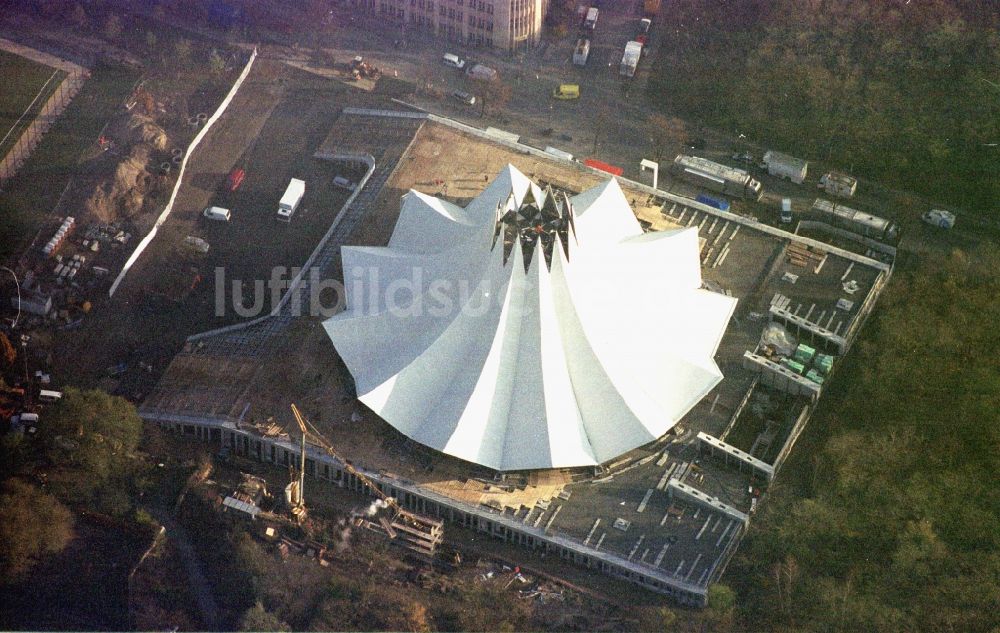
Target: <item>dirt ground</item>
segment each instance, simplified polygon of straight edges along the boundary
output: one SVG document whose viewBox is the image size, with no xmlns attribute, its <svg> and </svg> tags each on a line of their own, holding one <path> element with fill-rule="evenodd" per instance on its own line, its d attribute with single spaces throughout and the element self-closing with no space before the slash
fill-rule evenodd
<svg viewBox="0 0 1000 633">
<path fill-rule="evenodd" d="M 142 393 L 173 356 L 186 336 L 241 319 L 232 306 L 232 280 L 239 280 L 252 289 L 256 280 L 267 280 L 276 266 L 290 269 L 303 263 L 343 202 L 346 193 L 328 185 L 337 170 L 332 165 L 311 157 L 339 108 L 338 87 L 307 75 L 289 78 L 286 73 L 300 73 L 274 61 L 260 60 L 230 107 L 192 157 L 173 213 L 111 301 L 93 312 L 79 330 L 57 335 L 54 357 L 57 374 L 72 375 L 79 384 L 99 383 L 107 368 L 124 361 L 134 368 L 140 361 L 153 367 L 146 375 L 127 375 L 114 385 L 105 379 L 103 385 L 130 396 Z M 304 204 L 288 226 L 274 221 L 275 205 L 290 177 L 302 177 L 309 183 Z M 156 281 L 170 274 L 195 287 L 177 301 L 153 295 Z M 183 255 L 181 243 L 186 236 L 203 237 L 211 247 L 207 257 L 198 260 Z M 234 212 L 230 223 L 212 223 L 201 217 L 201 210 L 210 205 L 225 206 Z M 236 165 L 244 168 L 248 176 L 236 192 L 229 191 L 227 176 Z M 217 290 L 228 290 L 221 313 L 216 310 Z M 260 316 L 271 310 L 269 294 L 257 310 Z M 216 269 L 227 282 L 226 288 L 216 289 Z M 248 296 L 243 306 L 253 307 L 253 299 Z"/>
</svg>

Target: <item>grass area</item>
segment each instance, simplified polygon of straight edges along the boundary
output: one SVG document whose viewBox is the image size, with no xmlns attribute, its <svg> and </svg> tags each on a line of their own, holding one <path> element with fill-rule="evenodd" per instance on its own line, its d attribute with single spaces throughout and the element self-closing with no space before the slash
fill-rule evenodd
<svg viewBox="0 0 1000 633">
<path fill-rule="evenodd" d="M 0 157 L 4 156 L 15 143 L 25 128 L 29 125 L 48 97 L 56 90 L 66 73 L 0 49 L 0 76 L 4 81 L 4 88 L 0 93 Z"/>
<path fill-rule="evenodd" d="M 0 226 L 0 261 L 20 252 L 31 239 L 41 218 L 52 209 L 70 178 L 77 173 L 79 158 L 86 148 L 95 143 L 102 128 L 131 91 L 139 75 L 136 70 L 113 66 L 102 66 L 92 69 L 92 75 L 62 115 L 55 122 L 22 168 L 0 193 L 0 208 L 4 212 L 5 220 Z"/>
</svg>

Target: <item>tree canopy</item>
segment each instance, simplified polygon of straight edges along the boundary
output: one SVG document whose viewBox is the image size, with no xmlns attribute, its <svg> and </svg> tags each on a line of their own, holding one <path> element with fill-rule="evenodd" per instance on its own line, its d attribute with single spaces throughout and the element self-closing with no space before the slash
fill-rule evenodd
<svg viewBox="0 0 1000 633">
<path fill-rule="evenodd" d="M 1000 195 L 1000 87 L 1000 14 L 996 4 L 983 0 L 937 0 L 913 2 L 890 0 L 736 0 L 724 3 L 678 0 L 670 3 L 670 24 L 676 26 L 663 40 L 649 86 L 651 96 L 671 110 L 807 158 L 826 160 L 856 174 L 981 212 L 992 208 Z"/>
<path fill-rule="evenodd" d="M 73 537 L 73 518 L 69 510 L 54 497 L 19 479 L 14 478 L 4 481 L 0 490 L 0 583 L 12 582 L 28 570 L 44 556 L 62 551 Z"/>
<path fill-rule="evenodd" d="M 991 631 L 1000 605 L 1000 493 L 995 484 L 1000 465 L 1000 341 L 991 325 L 1000 319 L 998 252 L 991 246 L 972 256 L 958 249 L 945 257 L 922 253 L 905 257 L 873 320 L 841 370 L 781 478 L 799 478 L 797 488 L 781 481 L 732 569 L 744 582 L 740 606 L 751 623 L 774 630 Z"/>
</svg>

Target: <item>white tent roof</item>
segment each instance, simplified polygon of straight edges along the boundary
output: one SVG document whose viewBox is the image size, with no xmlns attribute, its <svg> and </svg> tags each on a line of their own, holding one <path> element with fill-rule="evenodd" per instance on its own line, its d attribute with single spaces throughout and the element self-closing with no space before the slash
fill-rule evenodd
<svg viewBox="0 0 1000 633">
<path fill-rule="evenodd" d="M 499 471 L 597 465 L 662 436 L 723 378 L 713 357 L 735 306 L 735 299 L 702 289 L 696 228 L 644 234 L 614 178 L 561 204 L 509 164 L 481 195 L 463 208 L 412 190 L 403 197 L 400 217 L 387 248 L 343 247 L 347 310 L 327 320 L 323 325 L 354 378 L 360 400 L 409 438 L 446 453 Z"/>
</svg>

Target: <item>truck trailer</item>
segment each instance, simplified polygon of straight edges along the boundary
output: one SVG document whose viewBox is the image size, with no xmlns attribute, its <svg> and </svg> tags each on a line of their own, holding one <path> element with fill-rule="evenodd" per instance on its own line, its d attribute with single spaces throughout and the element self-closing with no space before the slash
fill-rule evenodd
<svg viewBox="0 0 1000 633">
<path fill-rule="evenodd" d="M 620 75 L 630 78 L 634 76 L 638 64 L 640 59 L 642 48 L 642 43 L 635 41 L 629 41 L 626 45 L 620 67 Z"/>
<path fill-rule="evenodd" d="M 288 223 L 296 211 L 300 204 L 305 192 L 305 183 L 303 180 L 292 178 L 280 200 L 277 212 L 277 216 L 278 220 Z"/>
<path fill-rule="evenodd" d="M 579 66 L 584 66 L 586 63 L 589 56 L 590 48 L 590 43 L 589 39 L 581 38 L 577 40 L 573 55 L 573 64 Z"/>
<path fill-rule="evenodd" d="M 843 229 L 852 233 L 884 242 L 894 242 L 898 236 L 898 228 L 892 221 L 836 203 L 821 199 L 816 199 L 810 210 L 813 217 L 832 226 Z"/>
<path fill-rule="evenodd" d="M 750 176 L 746 171 L 710 161 L 704 158 L 684 155 L 678 155 L 670 167 L 671 174 L 685 179 L 708 189 L 728 195 L 740 197 L 749 200 L 758 201 L 763 193 L 761 183 Z"/>
<path fill-rule="evenodd" d="M 769 174 L 787 179 L 797 184 L 801 184 L 805 180 L 808 167 L 808 162 L 804 160 L 782 153 L 770 150 L 763 155 L 763 163 Z"/>
<path fill-rule="evenodd" d="M 819 188 L 826 191 L 828 194 L 845 198 L 850 198 L 854 195 L 857 185 L 857 179 L 844 173 L 835 171 L 830 171 L 822 176 L 819 183 Z"/>
</svg>

